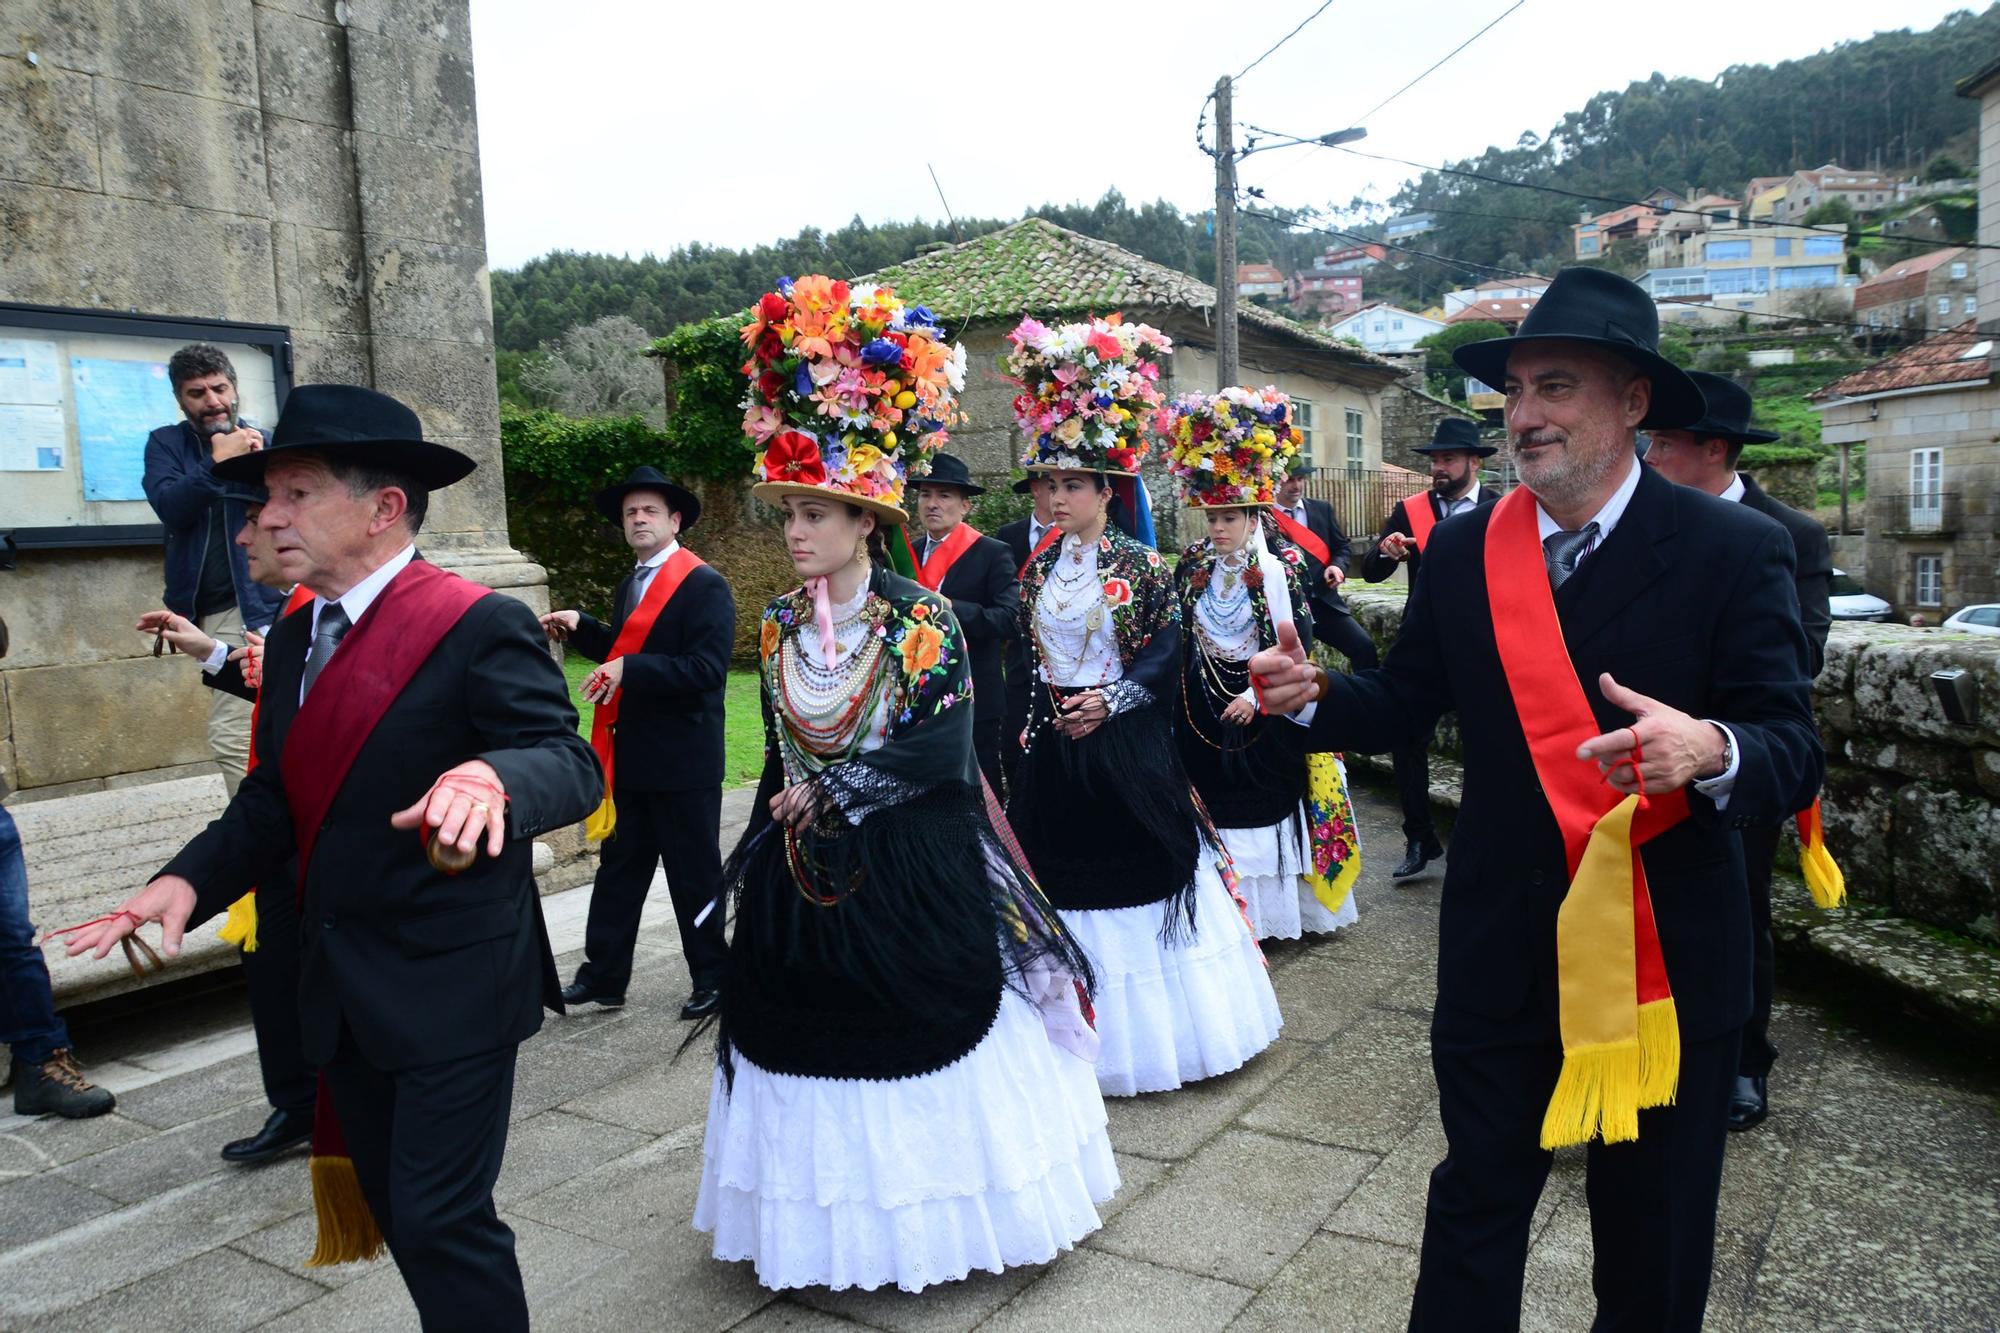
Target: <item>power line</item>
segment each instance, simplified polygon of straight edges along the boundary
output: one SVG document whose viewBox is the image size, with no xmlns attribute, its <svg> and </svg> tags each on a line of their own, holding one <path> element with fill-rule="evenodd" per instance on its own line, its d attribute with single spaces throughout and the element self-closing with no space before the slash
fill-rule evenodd
<svg viewBox="0 0 2000 1333">
<path fill-rule="evenodd" d="M 1660 215 L 1681 215 L 1705 218 L 1710 214 L 1697 209 L 1667 207 L 1642 200 L 1630 199 L 1615 195 L 1587 193 L 1554 186 L 1514 180 L 1459 168 L 1430 165 L 1341 145 L 1340 150 L 1356 156 L 1405 166 L 1442 175 L 1469 179 L 1509 188 L 1530 190 L 1574 199 L 1589 203 L 1608 203 L 1623 207 L 1644 207 Z M 1959 242 L 1920 237 L 1883 236 L 1882 240 L 1949 248 L 2000 250 L 2000 245 L 1973 241 Z M 1830 228 L 1816 223 L 1808 229 L 1804 223 L 1793 224 L 1765 219 L 1739 218 L 1736 225 L 1743 227 L 1798 227 L 1846 237 L 1846 227 Z M 1273 134 L 1278 132 L 1245 126 L 1260 133 Z"/>
<path fill-rule="evenodd" d="M 1307 26 L 1315 20 L 1331 6 L 1334 0 L 1324 0 L 1315 10 L 1274 44 L 1246 66 L 1235 76 L 1235 80 L 1239 81 L 1271 55 L 1281 48 Z"/>
<path fill-rule="evenodd" d="M 1422 81 L 1461 52 L 1524 4 L 1526 0 L 1516 0 L 1513 4 L 1460 44 L 1425 70 L 1361 116 L 1350 118 L 1346 123 L 1353 125 L 1360 125 Z"/>
</svg>

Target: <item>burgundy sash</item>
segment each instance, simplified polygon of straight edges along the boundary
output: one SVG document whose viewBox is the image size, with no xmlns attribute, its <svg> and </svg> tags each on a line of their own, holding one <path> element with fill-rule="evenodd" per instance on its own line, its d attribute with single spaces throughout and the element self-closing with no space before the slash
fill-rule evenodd
<svg viewBox="0 0 2000 1333">
<path fill-rule="evenodd" d="M 280 764 L 297 840 L 299 894 L 303 894 L 317 833 L 361 748 L 410 680 L 464 614 L 491 590 L 415 559 L 388 584 L 342 640 L 289 729 Z"/>
</svg>

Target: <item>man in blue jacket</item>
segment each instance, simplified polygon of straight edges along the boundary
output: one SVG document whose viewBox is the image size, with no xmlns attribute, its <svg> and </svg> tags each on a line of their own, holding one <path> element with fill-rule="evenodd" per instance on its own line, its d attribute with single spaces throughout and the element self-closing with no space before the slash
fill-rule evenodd
<svg viewBox="0 0 2000 1333">
<path fill-rule="evenodd" d="M 245 629 L 267 630 L 278 615 L 283 596 L 252 581 L 243 551 L 231 540 L 245 522 L 242 502 L 227 497 L 212 470 L 215 463 L 266 447 L 265 433 L 240 418 L 237 375 L 226 353 L 213 345 L 198 343 L 181 348 L 168 360 L 169 377 L 184 419 L 153 431 L 146 442 L 143 487 L 165 530 L 165 607 L 192 620 L 212 639 L 241 647 Z M 250 705 L 225 691 L 210 691 L 209 743 L 232 796 L 243 776 L 250 744 Z"/>
</svg>

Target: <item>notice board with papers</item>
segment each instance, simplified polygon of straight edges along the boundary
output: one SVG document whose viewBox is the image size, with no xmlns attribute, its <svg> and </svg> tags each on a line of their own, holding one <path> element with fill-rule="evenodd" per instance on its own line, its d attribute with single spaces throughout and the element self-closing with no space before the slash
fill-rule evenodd
<svg viewBox="0 0 2000 1333">
<path fill-rule="evenodd" d="M 145 444 L 151 430 L 183 419 L 167 376 L 167 361 L 178 348 L 194 342 L 212 343 L 227 353 L 237 372 L 241 417 L 270 429 L 292 378 L 290 332 L 279 326 L 55 308 L 0 303 L 0 532 L 20 548 L 144 544 L 160 540 L 159 522 L 143 491 Z"/>
</svg>

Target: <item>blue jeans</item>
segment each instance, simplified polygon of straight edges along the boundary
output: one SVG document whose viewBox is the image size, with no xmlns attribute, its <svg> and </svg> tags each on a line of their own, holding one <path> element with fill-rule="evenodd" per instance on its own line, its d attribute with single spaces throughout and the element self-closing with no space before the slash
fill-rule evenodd
<svg viewBox="0 0 2000 1333">
<path fill-rule="evenodd" d="M 56 1050 L 70 1046 L 66 1025 L 55 1013 L 48 971 L 28 914 L 26 866 L 21 840 L 12 815 L 0 806 L 0 1041 L 9 1045 L 15 1058 L 25 1064 L 40 1065 Z"/>
</svg>

